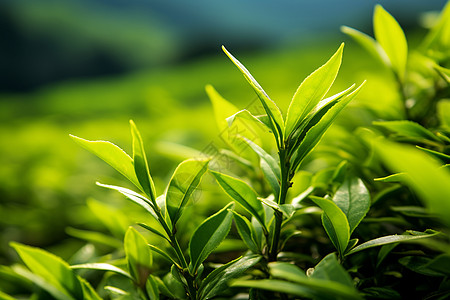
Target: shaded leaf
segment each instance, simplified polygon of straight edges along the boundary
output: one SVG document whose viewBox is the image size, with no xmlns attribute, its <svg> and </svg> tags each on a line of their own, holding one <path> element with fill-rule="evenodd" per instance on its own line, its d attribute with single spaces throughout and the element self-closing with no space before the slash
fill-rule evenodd
<svg viewBox="0 0 450 300">
<path fill-rule="evenodd" d="M 135 280 L 138 286 L 144 287 L 148 277 L 149 276 L 152 263 L 152 255 L 147 242 L 145 238 L 135 229 L 130 226 L 125 235 L 124 244 L 125 252 L 129 270 L 131 275 Z"/>
<path fill-rule="evenodd" d="M 104 234 L 100 232 L 86 230 L 82 230 L 70 227 L 66 227 L 66 231 L 69 235 L 89 242 L 96 243 L 108 246 L 112 248 L 120 248 L 123 246 L 122 241 L 108 235 Z"/>
<path fill-rule="evenodd" d="M 311 278 L 326 280 L 336 282 L 349 287 L 354 288 L 352 279 L 348 273 L 341 265 L 338 261 L 335 254 L 331 253 L 325 257 L 314 267 L 314 271 L 311 276 Z"/>
<path fill-rule="evenodd" d="M 243 241 L 247 246 L 253 253 L 260 253 L 261 251 L 258 247 L 253 237 L 251 225 L 250 221 L 248 219 L 234 211 L 233 211 L 236 227 L 240 236 Z"/>
</svg>

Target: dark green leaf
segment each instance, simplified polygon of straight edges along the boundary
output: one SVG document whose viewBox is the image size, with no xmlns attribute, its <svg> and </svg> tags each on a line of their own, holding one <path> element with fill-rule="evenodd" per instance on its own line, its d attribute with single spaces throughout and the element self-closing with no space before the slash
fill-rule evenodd
<svg viewBox="0 0 450 300">
<path fill-rule="evenodd" d="M 191 274 L 195 274 L 200 265 L 209 255 L 226 237 L 231 227 L 233 212 L 232 214 L 233 203 L 230 203 L 221 210 L 208 218 L 196 229 L 191 238 L 189 245 L 191 260 L 191 267 L 190 265 Z"/>
<path fill-rule="evenodd" d="M 254 253 L 261 253 L 261 251 L 258 247 L 254 239 L 252 234 L 251 223 L 243 216 L 234 211 L 233 211 L 236 227 L 241 238 L 250 250 Z"/>
<path fill-rule="evenodd" d="M 352 288 L 354 287 L 351 277 L 345 269 L 338 262 L 335 254 L 331 253 L 325 257 L 315 266 L 314 271 L 311 276 L 311 278 L 326 280 L 333 281 Z"/>
<path fill-rule="evenodd" d="M 442 273 L 435 271 L 428 267 L 428 266 L 431 262 L 433 259 L 425 257 L 417 256 L 406 256 L 399 259 L 399 263 L 406 267 L 407 268 L 417 273 L 428 276 L 435 277 L 441 277 L 446 275 Z M 446 266 L 448 268 L 450 265 L 448 262 Z M 447 272 L 445 273 L 448 273 L 448 269 L 446 270 Z"/>
</svg>

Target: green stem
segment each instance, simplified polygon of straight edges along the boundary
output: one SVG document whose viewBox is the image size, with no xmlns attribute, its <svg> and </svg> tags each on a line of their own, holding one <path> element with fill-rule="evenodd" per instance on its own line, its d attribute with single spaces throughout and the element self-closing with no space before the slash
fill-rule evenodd
<svg viewBox="0 0 450 300">
<path fill-rule="evenodd" d="M 281 205 L 285 204 L 288 190 L 291 184 L 289 176 L 290 170 L 289 159 L 287 155 L 287 149 L 281 149 L 279 153 L 281 170 L 281 185 L 279 197 L 276 202 Z M 276 261 L 278 253 L 278 247 L 281 229 L 283 214 L 279 212 L 275 212 L 275 223 L 274 234 L 270 248 L 269 255 L 269 261 Z"/>
</svg>

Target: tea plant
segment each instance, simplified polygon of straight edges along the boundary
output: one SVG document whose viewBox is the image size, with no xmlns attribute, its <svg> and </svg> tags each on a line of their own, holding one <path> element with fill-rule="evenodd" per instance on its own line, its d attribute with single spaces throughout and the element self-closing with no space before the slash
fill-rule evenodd
<svg viewBox="0 0 450 300">
<path fill-rule="evenodd" d="M 88 201 L 89 207 L 117 239 L 99 233 L 70 229 L 72 236 L 107 245 L 114 250 L 106 255 L 88 255 L 92 250 L 89 243 L 77 253 L 71 265 L 47 251 L 16 243 L 10 243 L 27 267 L 18 264 L 0 268 L 1 277 L 33 289 L 33 299 L 208 299 L 220 297 L 244 297 L 254 299 L 340 299 L 425 297 L 429 299 L 444 299 L 450 295 L 450 251 L 448 229 L 450 225 L 450 176 L 448 164 L 450 160 L 449 65 L 450 4 L 447 6 L 417 52 L 408 50 L 407 40 L 400 26 L 391 15 L 380 6 L 375 7 L 374 20 L 375 39 L 348 27 L 342 28 L 391 70 L 402 105 L 402 120 L 377 120 L 370 128 L 358 128 L 336 143 L 345 143 L 346 147 L 336 147 L 335 153 L 344 153 L 348 160 L 311 174 L 304 170 L 306 160 L 344 108 L 358 95 L 364 84 L 354 85 L 332 96 L 327 96 L 342 64 L 343 43 L 326 63 L 311 74 L 301 83 L 284 115 L 246 68 L 223 47 L 226 54 L 242 73 L 256 94 L 263 109 L 256 113 L 250 109 L 239 110 L 210 86 L 206 88 L 227 148 L 212 156 L 185 160 L 176 168 L 164 192 L 159 194 L 154 185 L 141 136 L 135 124 L 131 120 L 132 150 L 131 156 L 114 144 L 104 141 L 90 141 L 72 135 L 73 140 L 106 162 L 129 180 L 139 192 L 116 185 L 97 183 L 101 187 L 117 191 L 146 211 L 149 222 L 139 223 L 140 230 L 129 226 L 127 216 L 93 200 Z M 203 179 L 209 173 L 233 201 L 203 221 L 190 235 L 188 244 L 181 240 L 181 219 L 193 217 L 196 205 L 193 198 Z M 223 264 L 211 264 L 213 253 L 229 234 L 231 228 L 237 232 L 245 246 L 241 257 L 233 257 Z M 239 169 L 224 169 L 217 154 L 237 162 Z M 273 150 L 261 143 L 267 135 L 272 139 Z M 417 283 L 421 289 L 411 291 L 411 286 Z M 15 299 L 1 292 L 1 299 Z M 145 236 L 152 237 L 150 244 Z"/>
</svg>

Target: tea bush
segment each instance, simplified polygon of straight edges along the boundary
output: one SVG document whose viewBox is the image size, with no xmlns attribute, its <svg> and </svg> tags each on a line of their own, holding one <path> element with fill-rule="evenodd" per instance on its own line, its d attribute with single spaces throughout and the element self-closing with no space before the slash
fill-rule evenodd
<svg viewBox="0 0 450 300">
<path fill-rule="evenodd" d="M 129 219 L 125 213 L 94 200 L 88 200 L 88 207 L 112 234 L 71 228 L 69 234 L 89 242 L 67 262 L 47 251 L 14 242 L 10 243 L 24 263 L 0 267 L 0 275 L 7 284 L 20 286 L 35 299 L 207 299 L 215 298 L 286 299 L 394 299 L 409 298 L 444 299 L 450 297 L 450 246 L 449 241 L 450 211 L 450 39 L 450 5 L 448 3 L 437 21 L 417 49 L 411 49 L 401 27 L 393 17 L 379 5 L 374 8 L 374 38 L 349 27 L 341 28 L 385 67 L 386 74 L 369 74 L 367 87 L 363 81 L 331 96 L 327 95 L 341 68 L 344 44 L 340 46 L 327 62 L 304 79 L 295 93 L 285 116 L 242 63 L 224 48 L 226 54 L 245 77 L 259 99 L 242 111 L 226 100 L 211 86 L 205 87 L 213 107 L 224 148 L 212 147 L 178 165 L 163 192 L 155 188 L 141 134 L 131 120 L 132 152 L 128 154 L 112 142 L 92 141 L 73 136 L 73 140 L 103 160 L 124 176 L 136 189 L 97 182 L 100 187 L 116 191 L 142 208 L 147 217 L 136 226 L 128 227 Z M 210 199 L 218 199 L 207 210 L 223 205 L 204 219 L 199 197 L 203 185 L 211 185 L 212 178 L 221 189 Z M 371 104 L 345 108 L 360 97 L 382 102 L 383 106 Z M 383 88 L 391 91 L 392 99 L 384 100 Z M 1 291 L 2 299 L 16 299 Z M 370 79 L 383 86 L 370 86 Z"/>
</svg>

